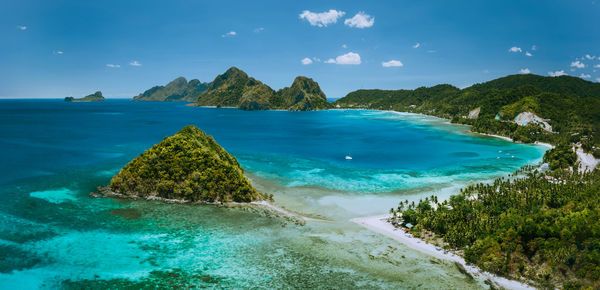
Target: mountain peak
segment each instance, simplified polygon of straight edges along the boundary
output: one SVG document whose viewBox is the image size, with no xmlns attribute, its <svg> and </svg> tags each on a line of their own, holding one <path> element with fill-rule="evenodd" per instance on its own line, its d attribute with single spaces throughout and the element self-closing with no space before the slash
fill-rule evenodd
<svg viewBox="0 0 600 290">
<path fill-rule="evenodd" d="M 244 79 L 248 78 L 248 76 L 245 72 L 241 70 L 236 67 L 230 67 L 225 73 L 221 75 L 221 78 L 224 79 L 231 79 L 229 78 L 238 79 Z"/>
<path fill-rule="evenodd" d="M 187 84 L 187 79 L 185 78 L 186 77 L 180 76 L 167 84 L 166 87 L 181 86 L 183 86 Z"/>
</svg>

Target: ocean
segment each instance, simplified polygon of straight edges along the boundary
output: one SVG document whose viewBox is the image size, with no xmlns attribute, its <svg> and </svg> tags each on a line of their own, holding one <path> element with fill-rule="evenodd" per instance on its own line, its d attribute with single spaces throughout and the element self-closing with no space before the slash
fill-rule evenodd
<svg viewBox="0 0 600 290">
<path fill-rule="evenodd" d="M 108 100 L 104 102 L 74 103 L 45 100 L 0 100 L 0 278 L 0 289 L 205 287 L 218 288 L 444 288 L 476 289 L 485 287 L 484 282 L 467 278 L 452 264 L 414 251 L 391 239 L 360 227 L 349 220 L 355 217 L 385 214 L 401 200 L 417 200 L 435 194 L 442 200 L 468 184 L 507 175 L 522 166 L 540 162 L 545 148 L 508 142 L 495 138 L 469 133 L 469 127 L 449 124 L 446 120 L 415 114 L 361 110 L 335 110 L 308 112 L 245 111 L 229 108 L 198 108 L 175 102 L 133 102 L 126 100 Z M 239 161 L 254 185 L 261 191 L 274 194 L 274 205 L 315 219 L 300 225 L 255 207 L 225 207 L 183 204 L 169 204 L 153 201 L 89 198 L 88 193 L 108 182 L 125 164 L 151 146 L 189 124 L 195 125 L 209 134 Z"/>
</svg>

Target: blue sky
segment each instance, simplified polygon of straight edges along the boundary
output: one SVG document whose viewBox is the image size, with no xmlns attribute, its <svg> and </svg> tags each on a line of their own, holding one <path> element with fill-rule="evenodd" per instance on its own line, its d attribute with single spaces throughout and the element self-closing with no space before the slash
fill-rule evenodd
<svg viewBox="0 0 600 290">
<path fill-rule="evenodd" d="M 461 87 L 507 75 L 528 71 L 539 75 L 566 74 L 600 82 L 600 4 L 598 0 L 574 1 L 486 1 L 277 1 L 111 1 L 59 0 L 55 1 L 5 0 L 0 5 L 0 97 L 36 97 L 59 98 L 70 96 L 78 97 L 100 90 L 108 97 L 132 97 L 155 85 L 164 84 L 178 76 L 210 81 L 231 66 L 236 66 L 275 89 L 290 85 L 296 75 L 303 75 L 316 79 L 329 98 L 341 97 L 354 90 L 363 88 L 406 89 L 445 83 Z"/>
</svg>

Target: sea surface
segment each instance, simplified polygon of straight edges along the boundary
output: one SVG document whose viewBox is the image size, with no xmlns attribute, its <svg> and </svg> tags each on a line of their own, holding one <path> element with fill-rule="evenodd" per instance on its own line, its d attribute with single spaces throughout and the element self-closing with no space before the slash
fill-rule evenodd
<svg viewBox="0 0 600 290">
<path fill-rule="evenodd" d="M 454 265 L 411 250 L 393 240 L 361 228 L 348 220 L 355 217 L 384 214 L 401 200 L 416 200 L 433 194 L 444 200 L 467 184 L 506 175 L 524 165 L 539 163 L 545 148 L 519 144 L 470 133 L 468 127 L 449 124 L 446 120 L 415 114 L 358 110 L 335 110 L 311 112 L 243 111 L 237 109 L 188 107 L 183 103 L 131 102 L 126 100 L 86 103 L 66 103 L 61 100 L 0 100 L 0 289 L 73 288 L 151 288 L 155 287 L 274 288 L 382 288 L 478 289 L 487 287 L 484 282 L 463 276 Z M 88 197 L 100 185 L 106 185 L 119 169 L 146 149 L 191 123 L 209 134 L 238 160 L 258 190 L 274 194 L 275 205 L 312 218 L 302 225 L 255 207 L 221 207 Z"/>
</svg>

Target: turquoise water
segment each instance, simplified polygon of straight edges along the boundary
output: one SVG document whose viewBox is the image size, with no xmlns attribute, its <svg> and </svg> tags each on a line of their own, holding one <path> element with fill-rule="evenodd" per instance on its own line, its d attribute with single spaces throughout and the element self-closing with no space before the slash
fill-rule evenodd
<svg viewBox="0 0 600 290">
<path fill-rule="evenodd" d="M 183 103 L 136 103 L 114 99 L 101 103 L 65 103 L 61 100 L 1 100 L 0 105 L 0 248 L 0 288 L 89 288 L 158 286 L 163 287 L 183 286 L 285 288 L 291 287 L 380 288 L 480 288 L 485 284 L 465 278 L 453 265 L 410 250 L 392 240 L 363 229 L 349 222 L 352 217 L 384 213 L 400 201 L 436 194 L 444 198 L 466 184 L 507 174 L 523 165 L 539 162 L 544 149 L 471 134 L 466 127 L 451 125 L 442 120 L 418 115 L 387 112 L 337 110 L 313 112 L 250 112 L 228 109 L 186 107 Z M 87 194 L 105 183 L 126 163 L 149 147 L 189 124 L 193 124 L 210 134 L 240 161 L 254 184 L 261 190 L 274 194 L 276 205 L 319 219 L 301 226 L 258 209 L 166 204 L 155 202 L 88 198 Z"/>
</svg>

